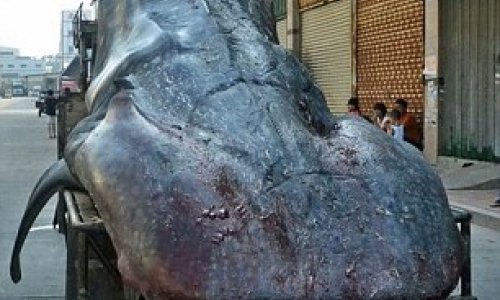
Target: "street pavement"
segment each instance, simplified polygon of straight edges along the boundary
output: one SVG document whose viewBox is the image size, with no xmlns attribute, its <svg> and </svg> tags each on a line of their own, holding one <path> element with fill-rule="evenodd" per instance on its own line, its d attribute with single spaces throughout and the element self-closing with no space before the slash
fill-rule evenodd
<svg viewBox="0 0 500 300">
<path fill-rule="evenodd" d="M 471 231 L 471 244 L 472 284 L 472 293 L 480 300 L 500 300 L 500 286 L 499 282 L 500 278 L 500 232 L 478 226 L 472 226 Z"/>
<path fill-rule="evenodd" d="M 447 190 L 447 193 L 450 204 L 469 211 L 472 215 L 472 222 L 477 225 L 495 230 L 500 232 L 500 207 L 491 207 L 497 194 L 497 190 Z"/>
<path fill-rule="evenodd" d="M 9 275 L 10 256 L 16 232 L 30 193 L 40 175 L 57 159 L 55 139 L 48 139 L 48 134 L 46 126 L 46 116 L 39 118 L 34 105 L 35 98 L 0 99 L 0 271 L 0 300 L 37 299 L 63 299 L 64 293 L 64 288 L 66 256 L 64 237 L 50 227 L 54 210 L 55 200 L 51 200 L 50 204 L 41 213 L 35 224 L 35 229 L 28 236 L 21 258 L 23 277 L 20 283 L 16 285 L 11 282 Z"/>
<path fill-rule="evenodd" d="M 51 228 L 55 199 L 43 210 L 27 240 L 21 256 L 23 275 L 22 281 L 16 285 L 11 282 L 9 275 L 10 256 L 16 232 L 29 195 L 39 177 L 56 159 L 56 143 L 54 139 L 48 139 L 45 116 L 39 119 L 33 98 L 16 98 L 12 99 L 0 99 L 0 269 L 0 300 L 60 300 L 64 298 L 64 291 L 66 256 L 64 237 Z M 474 225 L 472 229 L 472 292 L 481 300 L 500 300 L 500 232 Z M 472 194 L 466 191 L 447 191 L 451 202 L 459 203 L 472 199 L 491 197 L 489 192 Z"/>
<path fill-rule="evenodd" d="M 500 300 L 500 286 L 498 282 L 500 275 L 500 232 L 474 225 L 471 225 L 471 262 L 472 270 L 471 274 L 472 282 L 472 295 L 476 297 L 479 300 Z M 451 295 L 460 295 L 460 290 L 458 286 L 457 288 Z"/>
</svg>

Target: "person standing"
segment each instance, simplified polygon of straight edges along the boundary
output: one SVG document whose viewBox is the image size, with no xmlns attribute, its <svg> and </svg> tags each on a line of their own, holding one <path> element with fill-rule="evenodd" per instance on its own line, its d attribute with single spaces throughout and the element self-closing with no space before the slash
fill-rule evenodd
<svg viewBox="0 0 500 300">
<path fill-rule="evenodd" d="M 403 99 L 400 98 L 395 101 L 395 109 L 399 111 L 401 116 L 401 123 L 404 129 L 404 140 L 409 143 L 413 145 L 417 148 L 422 151 L 423 150 L 422 137 L 420 128 L 417 122 L 415 117 L 407 111 L 408 107 L 408 103 Z"/>
<path fill-rule="evenodd" d="M 382 122 L 382 126 L 381 128 L 388 134 L 392 136 L 397 140 L 403 141 L 404 139 L 404 126 L 401 122 L 401 118 L 400 113 L 398 110 L 392 110 L 391 112 L 387 113 L 383 121 Z"/>
<path fill-rule="evenodd" d="M 57 100 L 54 96 L 54 94 L 52 90 L 48 90 L 47 95 L 44 100 L 44 111 L 45 113 L 48 117 L 48 124 L 49 138 L 56 138 L 56 110 Z"/>
</svg>

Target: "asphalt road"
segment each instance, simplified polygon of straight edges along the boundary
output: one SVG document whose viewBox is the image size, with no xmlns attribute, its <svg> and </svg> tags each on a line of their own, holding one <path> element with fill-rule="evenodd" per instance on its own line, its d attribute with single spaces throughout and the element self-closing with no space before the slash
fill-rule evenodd
<svg viewBox="0 0 500 300">
<path fill-rule="evenodd" d="M 20 283 L 16 285 L 11 282 L 9 275 L 10 256 L 16 232 L 30 193 L 39 177 L 56 159 L 56 139 L 48 139 L 47 122 L 46 116 L 38 117 L 37 111 L 34 107 L 35 98 L 0 99 L 0 300 L 37 299 L 63 299 L 65 274 L 66 255 L 64 237 L 50 227 L 54 210 L 55 197 L 42 212 L 35 224 L 35 228 L 30 233 L 24 247 L 21 258 L 23 277 Z"/>
</svg>

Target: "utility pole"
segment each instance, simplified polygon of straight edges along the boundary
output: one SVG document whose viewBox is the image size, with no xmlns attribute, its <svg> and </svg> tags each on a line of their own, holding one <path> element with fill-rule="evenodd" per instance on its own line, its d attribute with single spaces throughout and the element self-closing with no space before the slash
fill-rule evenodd
<svg viewBox="0 0 500 300">
<path fill-rule="evenodd" d="M 301 40 L 300 31 L 300 27 L 299 4 L 299 0 L 287 0 L 287 25 L 286 44 L 286 48 L 290 50 L 298 57 L 300 57 L 300 38 Z"/>
<path fill-rule="evenodd" d="M 27 96 L 29 95 L 29 91 L 28 78 L 29 78 L 27 74 L 25 77 L 25 81 L 26 81 L 25 83 L 26 87 L 25 85 L 26 91 L 25 89 L 26 95 Z"/>
<path fill-rule="evenodd" d="M 62 22 L 61 29 L 61 40 L 60 44 L 61 50 L 61 59 L 62 63 L 61 68 L 61 73 L 64 72 L 64 57 L 65 39 L 65 35 L 64 31 L 65 27 L 64 25 L 65 21 L 65 17 L 64 12 L 61 12 L 61 18 Z"/>
</svg>

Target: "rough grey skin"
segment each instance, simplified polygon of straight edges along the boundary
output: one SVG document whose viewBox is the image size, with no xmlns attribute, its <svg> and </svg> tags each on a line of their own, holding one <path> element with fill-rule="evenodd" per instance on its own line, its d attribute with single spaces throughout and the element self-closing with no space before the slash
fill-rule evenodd
<svg viewBox="0 0 500 300">
<path fill-rule="evenodd" d="M 306 299 L 443 299 L 456 284 L 463 259 L 460 236 L 454 223 L 441 182 L 417 151 L 407 144 L 398 142 L 361 119 L 338 119 L 331 116 L 321 93 L 297 59 L 278 46 L 269 1 L 174 0 L 164 1 L 142 0 L 101 0 L 99 6 L 99 31 L 96 75 L 86 98 L 92 114 L 75 129 L 66 148 L 65 159 L 55 165 L 34 192 L 21 225 L 12 260 L 11 273 L 14 280 L 20 280 L 19 252 L 32 221 L 54 187 L 85 188 L 95 201 L 118 254 L 118 266 L 125 282 L 143 293 L 147 299 L 193 298 L 216 299 Z"/>
</svg>

